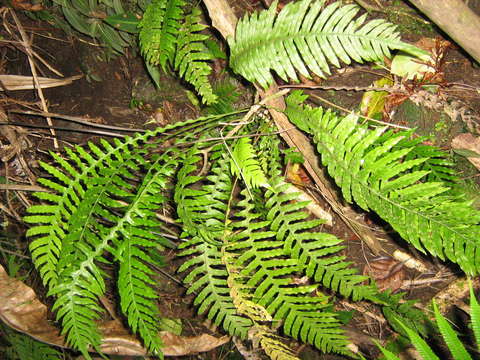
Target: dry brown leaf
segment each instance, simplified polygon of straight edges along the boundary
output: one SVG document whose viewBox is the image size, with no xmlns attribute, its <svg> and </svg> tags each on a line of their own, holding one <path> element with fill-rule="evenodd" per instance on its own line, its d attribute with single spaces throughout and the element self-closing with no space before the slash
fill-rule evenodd
<svg viewBox="0 0 480 360">
<path fill-rule="evenodd" d="M 33 12 L 44 10 L 44 7 L 40 4 L 34 4 L 29 2 L 25 0 L 12 0 L 11 4 L 13 8 L 20 10 L 32 11 Z"/>
<path fill-rule="evenodd" d="M 4 268 L 0 265 L 0 319 L 8 326 L 37 340 L 48 344 L 65 348 L 64 337 L 60 335 L 60 332 L 47 317 L 47 307 L 41 303 L 32 289 L 19 280 L 8 276 Z M 138 339 L 131 335 L 120 321 L 114 320 L 98 324 L 103 336 L 101 350 L 106 354 L 137 356 L 146 356 L 147 352 Z M 209 351 L 228 342 L 231 338 L 224 336 L 219 338 L 206 334 L 189 337 L 178 336 L 167 332 L 160 332 L 164 346 L 162 350 L 165 356 L 184 356 Z"/>
<path fill-rule="evenodd" d="M 393 292 L 401 288 L 406 275 L 403 264 L 390 257 L 384 257 L 372 261 L 365 265 L 364 270 L 364 274 L 369 276 L 375 280 L 378 287 L 381 292 L 390 288 Z"/>
<path fill-rule="evenodd" d="M 1 84 L 0 91 L 6 90 L 10 91 L 19 90 L 24 90 L 35 89 L 34 80 L 33 76 L 14 75 L 0 74 L 0 80 Z M 37 77 L 41 88 L 48 88 L 69 85 L 74 81 L 80 79 L 84 75 L 77 75 L 66 78 L 58 79 L 41 77 Z"/>
<path fill-rule="evenodd" d="M 452 148 L 457 149 L 466 149 L 474 152 L 480 155 L 480 138 L 476 137 L 469 133 L 465 133 L 457 136 L 453 139 L 451 144 Z M 480 170 L 480 158 L 470 157 L 466 157 L 476 168 Z"/>
</svg>

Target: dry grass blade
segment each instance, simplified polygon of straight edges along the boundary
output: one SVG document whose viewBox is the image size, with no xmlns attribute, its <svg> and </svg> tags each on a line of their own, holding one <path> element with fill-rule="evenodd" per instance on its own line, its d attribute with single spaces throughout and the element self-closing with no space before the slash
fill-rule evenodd
<svg viewBox="0 0 480 360">
<path fill-rule="evenodd" d="M 31 90 L 36 88 L 34 78 L 31 76 L 15 75 L 11 75 L 1 74 L 0 79 L 1 86 L 0 91 Z M 39 86 L 43 89 L 48 88 L 69 85 L 75 80 L 81 79 L 82 75 L 74 76 L 62 79 L 58 79 L 42 77 L 38 77 Z"/>
</svg>

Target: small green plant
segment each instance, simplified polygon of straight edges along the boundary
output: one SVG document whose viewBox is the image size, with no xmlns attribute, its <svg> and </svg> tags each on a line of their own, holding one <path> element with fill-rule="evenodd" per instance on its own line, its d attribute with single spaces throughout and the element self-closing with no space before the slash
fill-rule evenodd
<svg viewBox="0 0 480 360">
<path fill-rule="evenodd" d="M 208 79 L 211 69 L 207 62 L 215 57 L 205 44 L 209 37 L 201 32 L 207 28 L 201 21 L 201 11 L 195 7 L 191 9 L 189 13 L 185 13 L 186 4 L 185 0 L 153 0 L 147 8 L 143 17 L 139 24 L 140 31 L 139 36 L 141 50 L 146 62 L 152 65 L 160 65 L 164 71 L 170 68 L 177 72 L 184 79 L 193 86 L 205 104 L 211 104 L 216 102 L 217 98 L 213 91 Z"/>
<path fill-rule="evenodd" d="M 458 337 L 456 332 L 452 327 L 447 319 L 440 313 L 437 305 L 433 301 L 433 307 L 435 316 L 436 324 L 454 360 L 471 360 L 477 357 L 472 357 L 465 345 Z M 397 320 L 399 324 L 407 334 L 411 342 L 421 355 L 423 360 L 439 360 L 442 358 L 437 356 L 430 346 L 415 330 L 404 324 L 401 320 Z M 470 284 L 470 304 L 471 326 L 477 346 L 474 350 L 478 356 L 480 341 L 480 307 Z M 379 345 L 379 347 L 387 360 L 399 360 L 400 358 L 390 351 Z"/>
<path fill-rule="evenodd" d="M 61 352 L 50 346 L 41 342 L 35 340 L 29 336 L 24 334 L 18 333 L 4 325 L 0 325 L 0 330 L 3 334 L 2 338 L 8 342 L 10 346 L 7 347 L 5 360 L 59 360 L 63 358 L 63 354 Z"/>
<path fill-rule="evenodd" d="M 202 117 L 118 140 L 68 148 L 64 155 L 52 154 L 55 165 L 41 163 L 48 175 L 38 181 L 51 191 L 35 194 L 42 202 L 31 207 L 25 221 L 34 224 L 28 231 L 32 258 L 51 296 L 56 300 L 53 309 L 68 343 L 89 359 L 89 349 L 99 350 L 101 336 L 95 322 L 103 312 L 97 300 L 106 292 L 104 263 L 115 265 L 120 306 L 133 333 L 140 335 L 151 354 L 161 355 L 157 301 L 153 271 L 148 265 L 157 263 L 154 253 L 172 244 L 156 233 L 162 223 L 155 213 L 172 204 L 182 231 L 178 255 L 186 258 L 179 271 L 187 273 L 184 279 L 199 311 L 230 334 L 246 339 L 250 336 L 273 359 L 297 359 L 276 331 L 327 352 L 351 355 L 340 319 L 322 288 L 356 301 L 368 300 L 383 306 L 387 318 L 401 318 L 423 331 L 422 313 L 401 302 L 401 296 L 381 293 L 351 266 L 342 254 L 342 240 L 320 231 L 321 219 L 311 219 L 305 209 L 308 202 L 298 201 L 281 174 L 285 159 L 275 125 L 270 119 L 252 110 L 244 116 L 242 111 Z M 348 201 L 376 212 L 418 249 L 455 262 L 470 275 L 480 271 L 479 226 L 480 215 L 459 190 L 452 191 L 451 171 L 443 153 L 414 139 L 411 131 L 396 133 L 381 127 L 362 126 L 355 115 L 345 117 L 303 104 L 307 97 L 295 92 L 287 100 L 286 114 L 295 125 L 312 136 L 324 164 Z M 249 80 L 266 87 L 273 82 L 271 69 L 284 79 L 297 79 L 297 72 L 309 76 L 309 70 L 321 76 L 329 75 L 329 63 L 338 66 L 341 62 L 379 60 L 395 49 L 422 55 L 420 50 L 401 41 L 393 25 L 381 20 L 366 22 L 365 16 L 357 17 L 358 7 L 322 1 L 302 0 L 286 5 L 277 15 L 275 2 L 268 11 L 250 15 L 239 22 L 235 38 L 229 39 L 232 69 Z M 200 29 L 197 9 L 183 18 L 183 2 L 156 0 L 142 21 L 144 53 L 151 62 L 170 66 L 192 77 L 192 83 L 202 95 L 206 74 L 194 61 L 205 61 L 199 49 Z M 208 103 L 208 86 L 203 99 Z M 155 25 L 158 19 L 164 19 L 161 26 Z"/>
</svg>

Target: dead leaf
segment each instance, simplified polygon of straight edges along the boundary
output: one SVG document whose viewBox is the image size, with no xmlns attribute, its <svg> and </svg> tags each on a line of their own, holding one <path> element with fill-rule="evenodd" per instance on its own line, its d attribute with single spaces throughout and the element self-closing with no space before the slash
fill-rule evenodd
<svg viewBox="0 0 480 360">
<path fill-rule="evenodd" d="M 389 289 L 393 292 L 401 288 L 406 275 L 403 264 L 390 257 L 383 257 L 372 261 L 365 265 L 363 275 L 367 275 L 374 279 L 380 291 L 383 291 Z"/>
<path fill-rule="evenodd" d="M 16 75 L 0 74 L 0 91 L 6 90 L 10 91 L 35 89 L 34 77 L 30 76 Z M 80 79 L 84 75 L 77 75 L 66 78 L 60 79 L 49 78 L 43 77 L 37 77 L 41 88 L 48 88 L 69 85 L 74 81 Z"/>
<path fill-rule="evenodd" d="M 39 341 L 55 346 L 66 348 L 64 337 L 60 335 L 60 331 L 47 317 L 47 307 L 41 303 L 32 289 L 19 280 L 8 276 L 4 268 L 0 265 L 0 318 L 6 325 Z M 120 321 L 114 320 L 103 322 L 98 325 L 103 336 L 101 350 L 106 354 L 112 354 L 126 356 L 146 356 L 147 352 L 139 340 L 130 334 Z M 184 356 L 209 351 L 228 342 L 231 338 L 224 336 L 219 338 L 206 334 L 189 337 L 180 336 L 165 332 L 159 332 L 164 345 L 162 350 L 165 356 Z"/>
<path fill-rule="evenodd" d="M 44 7 L 40 4 L 33 4 L 29 2 L 26 0 L 12 0 L 11 4 L 14 9 L 23 10 L 34 12 L 44 10 Z"/>
<path fill-rule="evenodd" d="M 469 133 L 464 133 L 466 134 L 461 134 L 455 137 L 452 141 L 451 145 L 453 149 L 466 149 L 474 152 L 475 153 L 480 154 L 480 138 L 476 137 Z M 480 159 L 476 157 L 466 157 L 476 168 L 480 170 Z"/>
</svg>

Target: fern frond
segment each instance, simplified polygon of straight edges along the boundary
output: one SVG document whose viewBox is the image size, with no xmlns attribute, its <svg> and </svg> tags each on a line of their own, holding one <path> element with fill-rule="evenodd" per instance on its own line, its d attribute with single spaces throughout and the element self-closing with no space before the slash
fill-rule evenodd
<svg viewBox="0 0 480 360">
<path fill-rule="evenodd" d="M 463 360 L 472 360 L 472 358 L 463 345 L 460 341 L 457 335 L 451 326 L 445 318 L 440 312 L 436 303 L 433 300 L 433 305 L 436 322 L 441 334 L 451 353 L 454 359 Z"/>
<path fill-rule="evenodd" d="M 401 293 L 392 294 L 391 290 L 387 290 L 376 295 L 376 302 L 383 305 L 382 311 L 385 318 L 395 331 L 404 336 L 407 336 L 403 328 L 398 324 L 398 320 L 424 337 L 427 336 L 431 326 L 430 320 L 424 312 L 415 306 L 415 300 L 406 300 L 403 298 L 405 294 Z"/>
<path fill-rule="evenodd" d="M 188 293 L 196 293 L 194 304 L 199 306 L 199 313 L 204 313 L 208 311 L 207 317 L 223 328 L 232 335 L 240 336 L 245 339 L 252 324 L 251 320 L 239 315 L 231 297 L 227 281 L 229 275 L 222 260 L 222 253 L 217 244 L 222 244 L 224 238 L 229 231 L 227 226 L 228 202 L 233 192 L 231 180 L 228 175 L 230 171 L 226 159 L 221 158 L 213 164 L 211 174 L 208 178 L 210 184 L 206 184 L 202 190 L 191 189 L 190 186 L 202 178 L 191 174 L 197 170 L 198 156 L 198 150 L 191 149 L 185 160 L 184 165 L 178 172 L 174 198 L 177 203 L 177 212 L 181 221 L 184 225 L 185 235 L 189 235 L 189 239 L 179 247 L 182 251 L 179 256 L 193 256 L 179 268 L 179 272 L 191 270 L 184 280 L 189 286 Z"/>
<path fill-rule="evenodd" d="M 101 339 L 95 322 L 102 310 L 96 301 L 105 291 L 104 274 L 97 263 L 106 261 L 105 252 L 109 252 L 120 258 L 122 242 L 127 237 L 130 246 L 145 246 L 152 235 L 145 234 L 145 227 L 159 226 L 153 211 L 161 206 L 159 194 L 152 195 L 151 191 L 158 190 L 168 176 L 178 164 L 179 150 L 171 146 L 164 154 L 169 158 L 161 178 L 155 168 L 155 154 L 148 156 L 149 151 L 163 141 L 161 135 L 167 140 L 173 137 L 178 138 L 186 128 L 193 134 L 221 118 L 210 117 L 183 122 L 120 141 L 116 139 L 114 145 L 102 140 L 100 145 L 89 144 L 89 152 L 81 147 L 67 150 L 68 160 L 54 154 L 59 166 L 44 165 L 54 179 L 39 181 L 53 190 L 53 194 L 38 194 L 39 198 L 51 203 L 32 207 L 29 211 L 32 215 L 26 217 L 26 221 L 39 224 L 29 231 L 28 236 L 39 236 L 31 242 L 32 257 L 49 289 L 49 294 L 57 297 L 53 309 L 57 311 L 57 320 L 61 322 L 67 342 L 87 357 L 90 346 L 98 350 Z M 123 308 L 130 317 L 129 322 L 152 348 L 158 349 L 158 344 L 153 344 L 153 326 L 148 329 L 139 322 L 148 320 L 148 314 L 135 313 L 135 307 Z M 134 259 L 143 255 L 130 248 L 127 254 L 132 266 L 139 270 L 142 264 Z M 143 188 L 140 177 L 143 171 L 147 172 L 145 179 L 151 190 Z M 140 301 L 136 294 L 126 294 L 125 302 Z M 122 274 L 129 273 L 124 264 Z M 149 285 L 146 280 L 142 289 Z"/>
<path fill-rule="evenodd" d="M 143 17 L 138 26 L 141 29 L 139 35 L 140 47 L 143 55 L 148 62 L 155 65 L 160 64 L 165 72 L 168 63 L 173 64 L 174 62 L 178 33 L 181 27 L 181 22 L 184 16 L 183 8 L 186 3 L 184 0 L 152 0 L 145 10 Z"/>
<path fill-rule="evenodd" d="M 228 274 L 222 261 L 222 255 L 220 250 L 216 247 L 208 243 L 202 238 L 197 236 L 189 240 L 180 247 L 185 250 L 178 256 L 194 255 L 193 257 L 185 262 L 179 269 L 179 272 L 190 270 L 190 272 L 183 281 L 190 286 L 186 294 L 196 293 L 194 305 L 198 306 L 198 312 L 201 314 L 208 311 L 207 316 L 210 319 L 216 324 L 223 327 L 230 334 L 246 339 L 248 331 L 252 324 L 251 320 L 242 316 L 237 315 L 237 310 L 233 303 L 227 283 Z"/>
<path fill-rule="evenodd" d="M 271 186 L 265 193 L 266 219 L 270 221 L 270 229 L 276 233 L 276 240 L 283 241 L 285 254 L 299 261 L 304 270 L 305 275 L 324 286 L 337 292 L 346 297 L 352 297 L 355 301 L 374 297 L 379 291 L 373 286 L 364 283 L 369 277 L 358 275 L 355 269 L 350 267 L 351 263 L 345 261 L 345 256 L 335 255 L 344 249 L 341 240 L 332 235 L 315 231 L 315 228 L 325 222 L 320 219 L 308 220 L 309 216 L 305 209 L 309 202 L 298 202 L 298 193 L 289 192 L 290 185 L 283 180 L 279 146 L 277 137 L 262 137 L 258 143 L 259 153 L 259 161 L 265 164 L 264 168 L 268 175 Z"/>
<path fill-rule="evenodd" d="M 289 3 L 277 14 L 277 1 L 274 2 L 268 10 L 246 16 L 238 22 L 234 38 L 228 39 L 231 51 L 230 65 L 233 70 L 252 82 L 257 82 L 265 89 L 274 81 L 270 70 L 274 70 L 285 82 L 289 79 L 298 81 L 297 72 L 306 77 L 310 77 L 309 71 L 321 77 L 330 74 L 329 63 L 340 68 L 340 61 L 350 65 L 352 60 L 359 62 L 383 60 L 384 57 L 390 57 L 390 51 L 397 49 L 420 55 L 420 50 L 401 41 L 394 25 L 378 18 L 365 24 L 366 15 L 355 18 L 360 8 L 353 5 L 342 6 L 339 1 L 325 7 L 325 0 L 302 0 Z"/>
<path fill-rule="evenodd" d="M 265 352 L 272 360 L 299 360 L 299 359 L 290 348 L 281 341 L 281 337 L 272 332 L 272 330 L 265 326 L 258 325 L 253 328 L 251 332 L 251 336 L 254 340 L 254 345 L 258 342 L 260 346 Z"/>
<path fill-rule="evenodd" d="M 179 72 L 179 75 L 192 85 L 201 97 L 203 102 L 208 105 L 217 102 L 217 97 L 213 92 L 211 85 L 208 78 L 211 72 L 211 68 L 207 62 L 214 59 L 210 52 L 206 51 L 202 41 L 208 40 L 208 36 L 200 33 L 203 30 L 208 27 L 200 23 L 201 11 L 195 7 L 190 14 L 185 17 L 185 21 L 180 30 L 178 35 L 177 46 L 174 63 L 174 69 Z"/>
<path fill-rule="evenodd" d="M 2 325 L 1 329 L 4 334 L 4 339 L 8 341 L 11 346 L 9 350 L 10 355 L 9 359 L 28 360 L 59 360 L 64 358 L 62 353 L 53 347 L 34 339 L 27 335 L 16 332 L 6 326 Z"/>
<path fill-rule="evenodd" d="M 154 133 L 148 133 L 144 135 L 132 138 L 127 138 L 123 143 L 115 139 L 115 148 L 103 140 L 101 144 L 102 148 L 95 145 L 90 145 L 93 155 L 78 146 L 73 149 L 65 149 L 69 160 L 64 159 L 60 155 L 52 153 L 52 157 L 56 160 L 58 167 L 43 163 L 41 165 L 56 181 L 40 178 L 39 183 L 52 190 L 52 193 L 34 193 L 37 198 L 48 202 L 48 204 L 31 206 L 28 211 L 32 215 L 24 217 L 26 222 L 40 224 L 33 227 L 27 231 L 27 237 L 37 237 L 30 245 L 30 249 L 33 261 L 40 273 L 44 284 L 52 287 L 57 284 L 59 272 L 57 268 L 58 260 L 64 244 L 73 215 L 84 198 L 89 185 L 84 183 L 91 177 L 98 177 L 99 169 L 104 169 L 112 162 L 118 159 L 123 159 L 127 160 L 130 147 L 137 147 L 139 143 L 151 137 Z"/>
<path fill-rule="evenodd" d="M 313 220 L 306 220 L 309 214 L 303 210 L 308 202 L 297 202 L 298 194 L 284 192 L 291 186 L 280 179 L 280 172 L 273 179 L 272 190 L 265 193 L 266 206 L 269 210 L 266 218 L 271 221 L 270 227 L 276 234 L 276 239 L 284 242 L 285 253 L 297 260 L 304 269 L 305 274 L 314 281 L 322 283 L 325 287 L 329 288 L 347 297 L 352 297 L 354 301 L 373 297 L 378 291 L 375 287 L 365 284 L 368 277 L 357 274 L 357 270 L 351 267 L 351 262 L 345 262 L 345 256 L 335 255 L 346 247 L 341 245 L 342 241 L 334 236 L 326 233 L 315 232 L 314 229 L 325 222 L 319 219 Z"/>
<path fill-rule="evenodd" d="M 129 325 L 134 333 L 139 333 L 147 348 L 154 354 L 160 354 L 162 344 L 158 335 L 160 315 L 157 306 L 157 293 L 151 288 L 157 283 L 153 278 L 154 272 L 146 264 L 155 264 L 154 260 L 147 254 L 146 249 L 154 249 L 159 246 L 158 235 L 152 233 L 159 226 L 155 214 L 166 201 L 164 194 L 170 176 L 172 176 L 177 164 L 175 157 L 168 150 L 156 160 L 143 180 L 142 184 L 135 196 L 140 199 L 139 204 L 134 216 L 129 219 L 129 225 L 124 229 L 121 243 L 116 252 L 116 256 L 121 259 L 118 284 L 122 312 L 127 316 Z"/>
<path fill-rule="evenodd" d="M 385 220 L 406 240 L 423 252 L 427 252 L 442 259 L 447 258 L 456 263 L 468 274 L 477 274 L 480 269 L 480 212 L 476 210 L 463 197 L 450 195 L 450 183 L 439 181 L 426 181 L 425 177 L 429 174 L 428 170 L 412 170 L 418 166 L 427 162 L 428 158 L 417 157 L 405 161 L 405 156 L 414 149 L 408 146 L 397 146 L 408 133 L 395 133 L 384 128 L 369 129 L 365 126 L 359 125 L 357 117 L 353 115 L 342 118 L 329 111 L 299 105 L 304 98 L 296 94 L 288 98 L 287 117 L 301 129 L 313 135 L 323 163 L 327 168 L 329 173 L 341 189 L 344 197 L 348 202 L 354 201 L 365 210 L 372 210 Z"/>
<path fill-rule="evenodd" d="M 236 142 L 232 155 L 232 162 L 231 164 L 232 174 L 242 178 L 246 185 L 250 188 L 265 187 L 269 186 L 267 179 L 256 157 L 255 151 L 251 143 L 251 138 L 243 137 Z"/>
<path fill-rule="evenodd" d="M 122 141 L 115 139 L 113 145 L 103 140 L 100 145 L 89 144 L 89 151 L 77 145 L 74 149 L 66 148 L 66 158 L 54 153 L 50 154 L 56 162 L 56 167 L 42 162 L 42 166 L 52 178 L 41 178 L 37 181 L 52 191 L 48 193 L 44 192 L 34 193 L 37 198 L 45 202 L 40 205 L 34 205 L 27 210 L 29 214 L 24 220 L 35 225 L 28 230 L 26 236 L 34 240 L 29 244 L 32 259 L 42 278 L 43 283 L 49 287 L 55 286 L 58 281 L 58 260 L 68 233 L 69 223 L 84 197 L 89 186 L 84 183 L 91 178 L 98 178 L 101 169 L 111 168 L 113 161 L 118 161 L 123 165 L 118 167 L 118 171 L 122 171 L 124 162 L 127 166 L 139 167 L 134 163 L 146 155 L 149 149 L 157 146 L 163 142 L 162 137 L 166 140 L 173 138 L 181 138 L 185 132 L 195 135 L 217 124 L 224 117 L 220 116 L 209 116 L 177 123 L 132 137 L 127 137 Z M 158 136 L 159 140 L 151 141 Z"/>
<path fill-rule="evenodd" d="M 326 296 L 309 296 L 318 286 L 312 285 L 300 286 L 291 281 L 299 271 L 304 269 L 297 259 L 287 257 L 283 249 L 284 243 L 275 239 L 276 232 L 263 229 L 268 229 L 270 221 L 262 221 L 260 214 L 255 213 L 253 203 L 245 189 L 240 193 L 244 199 L 236 205 L 241 209 L 235 216 L 240 220 L 233 224 L 234 233 L 228 240 L 230 252 L 239 252 L 234 265 L 241 268 L 240 275 L 245 278 L 247 287 L 254 289 L 253 298 L 255 302 L 265 308 L 275 321 L 283 321 L 283 327 L 285 334 L 309 343 L 326 352 L 332 351 L 340 353 L 347 353 L 346 346 L 346 340 L 335 313 L 329 311 L 329 306 Z"/>
</svg>

